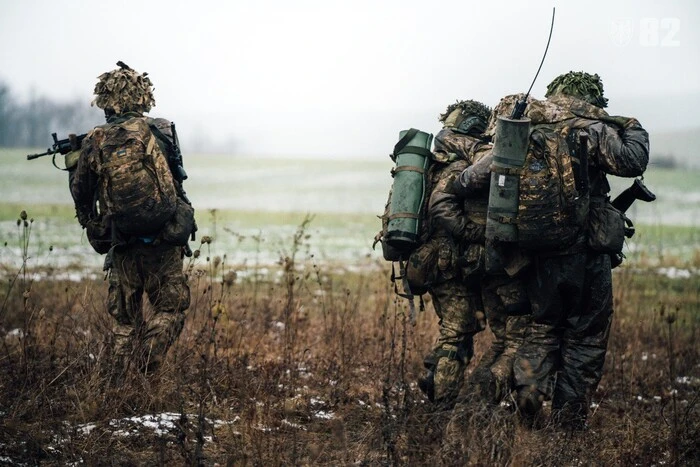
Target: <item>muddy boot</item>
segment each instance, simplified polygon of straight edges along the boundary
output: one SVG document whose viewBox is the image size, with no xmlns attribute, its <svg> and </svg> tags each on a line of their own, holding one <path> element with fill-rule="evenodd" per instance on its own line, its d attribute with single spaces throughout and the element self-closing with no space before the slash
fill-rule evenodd
<svg viewBox="0 0 700 467">
<path fill-rule="evenodd" d="M 129 368 L 134 352 L 135 334 L 134 327 L 127 325 L 116 324 L 112 329 L 113 361 L 111 369 L 112 376 L 117 380 L 121 380 Z"/>
<path fill-rule="evenodd" d="M 433 379 L 434 383 L 434 401 L 445 409 L 451 409 L 454 405 L 461 389 L 464 379 L 465 362 L 459 351 L 459 347 L 445 344 L 435 354 L 439 357 L 435 367 Z"/>
<path fill-rule="evenodd" d="M 435 398 L 434 397 L 434 372 L 437 362 L 434 352 L 433 352 L 426 356 L 423 363 L 424 364 L 425 372 L 417 381 L 419 389 L 428 397 L 429 401 L 434 402 Z"/>
<path fill-rule="evenodd" d="M 142 354 L 140 357 L 140 370 L 145 373 L 152 373 L 158 370 L 161 366 L 170 347 L 180 334 L 184 324 L 184 315 L 172 313 L 157 313 L 148 321 L 148 327 L 143 339 L 142 348 Z"/>
<path fill-rule="evenodd" d="M 522 425 L 528 428 L 533 429 L 538 428 L 542 419 L 541 411 L 546 395 L 539 391 L 537 388 L 525 386 L 517 387 L 517 399 L 518 411 Z"/>
<path fill-rule="evenodd" d="M 419 377 L 417 381 L 419 389 L 428 397 L 429 401 L 433 402 L 435 401 L 435 397 L 434 372 L 431 370 L 426 370 L 423 376 Z"/>
<path fill-rule="evenodd" d="M 489 397 L 493 404 L 498 404 L 506 398 L 510 393 L 512 389 L 513 375 L 513 363 L 515 359 L 515 349 L 507 348 L 496 360 L 490 367 L 490 372 L 491 378 L 489 388 Z"/>
</svg>

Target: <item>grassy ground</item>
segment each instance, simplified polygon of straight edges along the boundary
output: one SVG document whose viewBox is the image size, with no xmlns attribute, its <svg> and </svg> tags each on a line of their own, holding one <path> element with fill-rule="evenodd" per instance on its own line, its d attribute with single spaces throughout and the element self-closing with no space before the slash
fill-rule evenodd
<svg viewBox="0 0 700 467">
<path fill-rule="evenodd" d="M 486 410 L 482 404 L 468 407 L 461 424 L 445 432 L 450 416 L 429 404 L 415 385 L 423 356 L 436 336 L 437 325 L 430 301 L 414 327 L 408 323 L 406 302 L 394 295 L 388 267 L 370 247 L 390 182 L 388 158 L 363 165 L 355 161 L 273 161 L 231 160 L 223 156 L 194 157 L 186 164 L 191 177 L 188 191 L 198 207 L 199 234 L 215 237 L 188 266 L 193 299 L 184 331 L 158 375 L 129 372 L 123 380 L 114 377 L 101 258 L 92 252 L 73 217 L 64 174 L 39 161 L 24 162 L 24 151 L 0 151 L 1 188 L 0 231 L 0 464 L 21 465 L 466 465 L 691 465 L 700 463 L 700 371 L 698 337 L 700 322 L 700 232 L 697 228 L 696 172 L 652 170 L 645 182 L 661 196 L 657 204 L 635 206 L 637 233 L 626 249 L 628 261 L 615 271 L 615 318 L 604 375 L 591 409 L 590 430 L 579 434 L 523 429 L 508 410 Z M 475 365 L 491 341 L 488 330 L 477 336 Z M 669 227 L 661 215 L 674 210 L 684 221 Z M 26 208 L 34 222 L 17 224 L 18 212 Z M 299 230 L 307 212 L 317 213 L 304 229 Z"/>
<path fill-rule="evenodd" d="M 457 430 L 443 431 L 450 417 L 429 404 L 415 385 L 423 356 L 438 331 L 430 302 L 413 327 L 408 323 L 406 302 L 394 295 L 385 263 L 358 273 L 340 263 L 318 262 L 309 246 L 308 231 L 299 228 L 280 248 L 279 266 L 262 274 L 244 274 L 241 266 L 203 247 L 201 257 L 188 265 L 193 298 L 184 331 L 159 374 L 145 375 L 132 371 L 120 380 L 113 375 L 108 316 L 105 312 L 106 285 L 101 278 L 77 281 L 37 280 L 19 264 L 5 271 L 0 301 L 0 463 L 32 465 L 348 465 L 692 465 L 700 460 L 699 350 L 700 298 L 697 275 L 686 277 L 659 274 L 658 266 L 675 266 L 678 260 L 649 267 L 640 261 L 615 270 L 615 318 L 604 376 L 591 409 L 590 430 L 576 435 L 547 428 L 532 432 L 518 425 L 516 417 L 507 410 L 487 410 L 481 405 L 470 406 Z M 487 330 L 477 337 L 476 356 L 482 355 L 491 340 Z M 700 267 L 700 253 L 685 259 L 685 266 L 695 271 Z"/>
</svg>

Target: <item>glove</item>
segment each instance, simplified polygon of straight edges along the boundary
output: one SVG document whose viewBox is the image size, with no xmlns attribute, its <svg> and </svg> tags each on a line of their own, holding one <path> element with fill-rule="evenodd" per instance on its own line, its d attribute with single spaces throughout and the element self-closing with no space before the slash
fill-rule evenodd
<svg viewBox="0 0 700 467">
<path fill-rule="evenodd" d="M 638 122 L 635 118 L 631 118 L 620 116 L 607 116 L 600 119 L 604 122 L 613 124 L 625 129 L 635 124 L 638 124 Z"/>
<path fill-rule="evenodd" d="M 467 196 L 481 192 L 488 188 L 490 183 L 490 167 L 493 155 L 489 154 L 477 162 L 463 171 L 455 181 L 455 190 L 460 190 L 459 192 L 465 196 Z"/>
</svg>

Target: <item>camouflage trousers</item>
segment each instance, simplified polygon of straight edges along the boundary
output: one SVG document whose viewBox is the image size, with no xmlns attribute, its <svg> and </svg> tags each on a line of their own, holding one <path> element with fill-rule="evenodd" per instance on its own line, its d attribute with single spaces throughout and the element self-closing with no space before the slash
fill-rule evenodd
<svg viewBox="0 0 700 467">
<path fill-rule="evenodd" d="M 532 421 L 537 415 L 544 399 L 551 397 L 553 421 L 572 427 L 582 427 L 585 423 L 591 396 L 601 379 L 613 313 L 611 265 L 609 255 L 589 252 L 536 259 L 527 289 L 533 312 L 533 321 L 525 341 L 518 352 L 514 368 L 515 383 L 518 389 L 518 401 L 521 411 L 528 421 Z"/>
<path fill-rule="evenodd" d="M 177 339 L 184 325 L 185 311 L 190 305 L 190 291 L 183 270 L 182 247 L 164 244 L 152 245 L 139 242 L 114 250 L 112 267 L 109 274 L 108 311 L 115 320 L 113 330 L 115 354 L 124 363 L 134 360 L 140 370 L 153 371 L 159 367 L 172 343 Z M 143 293 L 147 295 L 153 311 L 150 319 L 146 320 L 143 311 Z"/>
<path fill-rule="evenodd" d="M 525 281 L 519 277 L 513 278 L 503 275 L 501 276 L 486 276 L 482 281 L 482 298 L 486 317 L 489 327 L 493 334 L 493 340 L 489 349 L 482 357 L 471 376 L 470 385 L 477 390 L 480 397 L 491 403 L 497 403 L 510 393 L 513 388 L 513 366 L 518 349 L 523 342 L 528 331 L 531 319 L 530 312 L 530 305 L 527 295 Z"/>
<path fill-rule="evenodd" d="M 458 278 L 454 278 L 432 286 L 428 292 L 431 296 L 434 308 L 439 319 L 439 334 L 432 351 L 424 358 L 424 365 L 433 380 L 434 390 L 434 395 L 428 394 L 431 399 L 437 402 L 449 402 L 454 400 L 458 394 L 464 379 L 464 370 L 473 355 L 473 335 L 482 329 L 476 317 L 477 313 L 483 309 L 478 288 L 466 284 Z"/>
</svg>

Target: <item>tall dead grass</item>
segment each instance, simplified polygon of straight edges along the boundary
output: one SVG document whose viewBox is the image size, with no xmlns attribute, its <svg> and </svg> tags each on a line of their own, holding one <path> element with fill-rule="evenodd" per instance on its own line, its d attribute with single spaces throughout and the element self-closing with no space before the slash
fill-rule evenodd
<svg viewBox="0 0 700 467">
<path fill-rule="evenodd" d="M 278 267 L 266 274 L 233 264 L 206 239 L 187 266 L 193 296 L 184 330 L 158 374 L 144 374 L 133 370 L 121 379 L 113 374 L 104 281 L 32 280 L 26 257 L 16 270 L 4 271 L 5 286 L 0 295 L 0 460 L 7 463 L 58 465 L 81 463 L 94 465 L 682 465 L 698 461 L 700 367 L 697 347 L 700 295 L 696 279 L 662 279 L 653 271 L 624 266 L 615 275 L 615 319 L 604 376 L 591 408 L 590 430 L 570 434 L 548 427 L 534 432 L 521 427 L 512 411 L 467 401 L 456 409 L 458 418 L 429 404 L 416 386 L 423 354 L 429 349 L 438 329 L 430 305 L 414 327 L 409 324 L 407 303 L 394 295 L 386 265 L 377 263 L 360 272 L 317 262 L 307 243 L 307 218 L 281 253 Z M 491 337 L 484 331 L 476 341 L 476 360 L 485 351 Z M 160 430 L 136 417 L 160 414 Z"/>
</svg>

